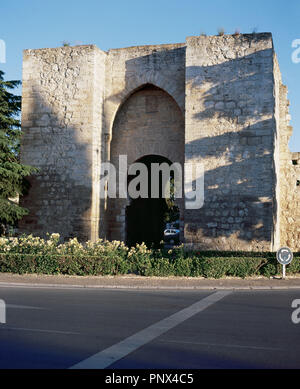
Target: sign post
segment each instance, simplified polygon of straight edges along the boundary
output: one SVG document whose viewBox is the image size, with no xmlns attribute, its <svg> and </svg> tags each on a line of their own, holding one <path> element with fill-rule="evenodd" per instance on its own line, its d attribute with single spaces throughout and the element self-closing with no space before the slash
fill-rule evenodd
<svg viewBox="0 0 300 389">
<path fill-rule="evenodd" d="M 283 274 L 282 279 L 285 279 L 286 275 L 286 265 L 290 264 L 293 258 L 293 254 L 291 250 L 287 247 L 283 247 L 279 249 L 276 254 L 277 261 L 283 266 Z"/>
</svg>

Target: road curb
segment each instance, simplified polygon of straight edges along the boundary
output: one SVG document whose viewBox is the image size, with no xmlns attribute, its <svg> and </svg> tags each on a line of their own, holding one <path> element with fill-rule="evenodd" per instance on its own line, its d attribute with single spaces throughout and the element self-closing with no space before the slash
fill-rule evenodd
<svg viewBox="0 0 300 389">
<path fill-rule="evenodd" d="M 182 286 L 176 285 L 172 286 L 166 285 L 117 285 L 111 284 L 105 285 L 73 284 L 61 284 L 39 283 L 6 282 L 0 282 L 0 287 L 11 287 L 34 288 L 38 288 L 45 289 L 49 288 L 60 289 L 112 289 L 116 290 L 118 289 L 123 290 L 127 289 L 128 290 L 300 290 L 300 285 L 271 286 L 269 285 L 263 286 L 259 285 L 255 286 L 251 285 L 238 286 L 234 285 L 235 286 L 226 285 L 228 286 L 220 285 L 206 285 L 200 286 L 196 285 L 192 286 Z"/>
</svg>

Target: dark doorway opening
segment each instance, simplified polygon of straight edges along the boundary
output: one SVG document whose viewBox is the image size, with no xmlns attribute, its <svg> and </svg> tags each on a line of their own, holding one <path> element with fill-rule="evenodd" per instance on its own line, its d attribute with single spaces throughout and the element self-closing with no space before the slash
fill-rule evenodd
<svg viewBox="0 0 300 389">
<path fill-rule="evenodd" d="M 166 163 L 171 166 L 171 161 L 164 157 L 156 155 L 148 155 L 136 161 L 145 164 L 148 170 L 148 198 L 143 198 L 139 197 L 135 199 L 131 199 L 130 205 L 126 207 L 126 242 L 129 247 L 134 246 L 138 243 L 144 242 L 148 247 L 158 248 L 163 240 L 166 220 L 166 214 L 168 213 L 169 207 L 167 202 L 163 195 L 164 187 L 163 189 L 162 175 L 160 175 L 159 182 L 159 198 L 151 198 L 151 163 Z M 128 176 L 128 183 L 139 174 Z M 172 179 L 172 171 L 169 178 Z"/>
</svg>

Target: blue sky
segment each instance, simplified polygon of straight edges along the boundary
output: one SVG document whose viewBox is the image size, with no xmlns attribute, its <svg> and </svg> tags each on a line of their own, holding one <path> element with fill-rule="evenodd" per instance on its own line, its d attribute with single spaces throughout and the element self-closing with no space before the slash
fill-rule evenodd
<svg viewBox="0 0 300 389">
<path fill-rule="evenodd" d="M 186 36 L 199 35 L 204 32 L 208 35 L 216 34 L 218 29 L 223 27 L 227 33 L 233 33 L 237 28 L 243 33 L 249 33 L 255 29 L 259 32 L 272 32 L 275 47 L 278 57 L 284 83 L 288 86 L 291 113 L 294 132 L 290 142 L 290 151 L 300 151 L 300 63 L 293 63 L 291 57 L 293 50 L 292 41 L 300 38 L 300 0 L 252 0 L 248 2 L 241 0 L 112 0 L 87 0 L 83 1 L 73 0 L 22 0 L 6 1 L 2 0 L 1 11 L 0 39 L 6 41 L 6 64 L 0 63 L 0 67 L 6 74 L 6 79 L 22 79 L 22 50 L 30 48 L 57 47 L 65 40 L 73 44 L 95 44 L 103 50 L 115 48 L 139 45 L 184 42 Z"/>
</svg>

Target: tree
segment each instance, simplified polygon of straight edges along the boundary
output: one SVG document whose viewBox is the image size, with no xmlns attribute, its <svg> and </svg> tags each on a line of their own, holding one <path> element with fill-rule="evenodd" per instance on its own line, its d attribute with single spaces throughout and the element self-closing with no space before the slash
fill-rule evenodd
<svg viewBox="0 0 300 389">
<path fill-rule="evenodd" d="M 27 192 L 29 187 L 29 183 L 26 177 L 38 170 L 28 165 L 21 164 L 19 156 L 20 148 L 21 126 L 18 116 L 21 110 L 21 96 L 17 96 L 9 91 L 15 88 L 22 83 L 19 81 L 4 81 L 4 72 L 0 70 L 0 225 L 0 232 L 3 233 L 8 225 L 15 225 L 18 220 L 28 213 L 28 210 L 19 206 L 16 202 L 11 200 Z"/>
</svg>

